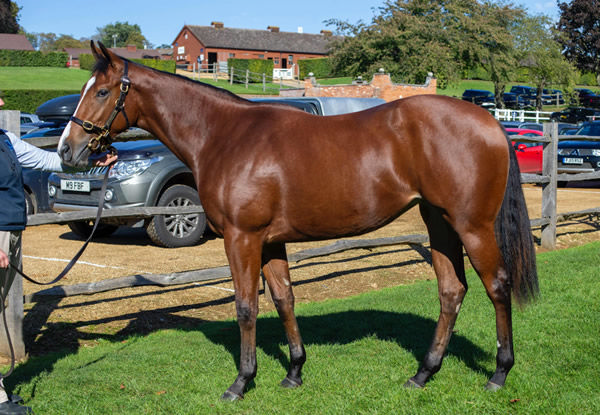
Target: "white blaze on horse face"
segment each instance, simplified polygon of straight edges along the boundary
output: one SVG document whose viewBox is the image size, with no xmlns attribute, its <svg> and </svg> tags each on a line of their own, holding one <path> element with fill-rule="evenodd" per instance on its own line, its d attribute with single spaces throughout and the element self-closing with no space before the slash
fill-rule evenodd
<svg viewBox="0 0 600 415">
<path fill-rule="evenodd" d="M 58 144 L 57 149 L 59 152 L 63 145 L 66 138 L 69 136 L 72 123 L 72 121 L 69 121 L 63 132 L 61 136 Z M 89 90 L 94 84 L 96 80 L 96 78 L 94 75 L 87 83 L 73 116 L 76 116 L 78 109 L 86 94 Z"/>
</svg>

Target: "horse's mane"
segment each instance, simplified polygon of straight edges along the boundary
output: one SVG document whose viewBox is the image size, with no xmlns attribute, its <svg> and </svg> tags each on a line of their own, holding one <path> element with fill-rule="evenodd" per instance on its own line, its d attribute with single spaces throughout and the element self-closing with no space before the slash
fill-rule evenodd
<svg viewBox="0 0 600 415">
<path fill-rule="evenodd" d="M 154 68 L 140 64 L 119 56 L 123 61 L 127 61 L 129 65 L 134 65 L 154 72 L 163 75 L 176 78 L 195 85 L 207 88 L 213 92 L 223 95 L 228 98 L 232 98 L 238 101 L 251 102 L 231 92 L 221 88 L 216 87 L 212 85 L 198 81 L 193 80 L 187 77 L 178 74 L 174 74 L 158 70 Z M 110 64 L 110 62 L 102 56 L 101 59 L 97 59 L 91 73 L 106 73 Z"/>
</svg>

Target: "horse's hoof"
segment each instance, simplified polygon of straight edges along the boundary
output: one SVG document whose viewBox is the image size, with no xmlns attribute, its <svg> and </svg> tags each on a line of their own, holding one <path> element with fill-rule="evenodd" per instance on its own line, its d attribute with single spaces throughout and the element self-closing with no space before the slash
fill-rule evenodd
<svg viewBox="0 0 600 415">
<path fill-rule="evenodd" d="M 298 381 L 291 379 L 288 376 L 281 381 L 280 385 L 285 388 L 294 388 L 298 387 L 302 385 L 302 381 L 300 378 Z"/>
<path fill-rule="evenodd" d="M 420 389 L 424 386 L 422 385 L 420 385 L 413 380 L 414 379 L 409 379 L 404 385 L 405 388 L 416 389 Z"/>
<path fill-rule="evenodd" d="M 502 388 L 502 385 L 499 385 L 490 381 L 486 384 L 485 388 L 486 390 L 491 392 L 495 392 Z"/>
<path fill-rule="evenodd" d="M 232 402 L 243 399 L 243 395 L 239 395 L 229 390 L 225 390 L 227 391 L 222 395 L 221 400 L 226 401 Z"/>
</svg>

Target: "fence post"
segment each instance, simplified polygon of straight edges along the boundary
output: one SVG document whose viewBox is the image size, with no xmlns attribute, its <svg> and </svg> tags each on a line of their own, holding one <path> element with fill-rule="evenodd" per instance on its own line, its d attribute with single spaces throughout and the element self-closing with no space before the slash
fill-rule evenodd
<svg viewBox="0 0 600 415">
<path fill-rule="evenodd" d="M 2 311 L 0 308 L 0 317 L 2 312 L 6 313 L 7 324 L 16 359 L 21 361 L 25 356 L 25 348 L 22 329 L 24 316 L 23 297 L 23 285 L 22 278 L 17 275 L 12 284 L 7 296 L 7 306 Z M 20 136 L 20 111 L 12 110 L 4 110 L 0 112 L 0 128 L 4 129 Z M 2 327 L 0 330 L 0 354 L 10 356 L 10 350 L 5 331 Z"/>
<path fill-rule="evenodd" d="M 543 128 L 544 137 L 550 137 L 550 143 L 544 143 L 543 148 L 543 166 L 542 175 L 549 177 L 549 182 L 542 184 L 542 207 L 541 218 L 550 220 L 548 224 L 543 224 L 541 228 L 541 245 L 543 249 L 553 250 L 556 246 L 557 203 L 557 155 L 558 133 L 558 125 L 555 121 L 551 123 L 544 123 Z"/>
<path fill-rule="evenodd" d="M 213 79 L 216 83 L 217 80 L 217 77 L 218 63 L 216 62 L 214 63 L 213 64 Z"/>
<path fill-rule="evenodd" d="M 245 86 L 246 90 L 248 88 L 249 78 L 249 69 L 247 69 L 246 72 L 245 82 Z"/>
<path fill-rule="evenodd" d="M 234 68 L 233 65 L 230 69 L 230 85 L 234 84 L 233 83 L 234 75 Z"/>
<path fill-rule="evenodd" d="M 264 73 L 262 75 L 263 93 L 264 92 L 266 91 L 266 74 Z"/>
</svg>

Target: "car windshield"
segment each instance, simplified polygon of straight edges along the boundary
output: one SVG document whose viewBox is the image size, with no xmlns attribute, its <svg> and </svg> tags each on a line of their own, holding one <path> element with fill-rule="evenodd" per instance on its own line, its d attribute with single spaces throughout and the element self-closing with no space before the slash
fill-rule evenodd
<svg viewBox="0 0 600 415">
<path fill-rule="evenodd" d="M 584 124 L 576 133 L 576 135 L 595 136 L 600 136 L 600 123 L 591 123 L 589 124 Z"/>
</svg>

